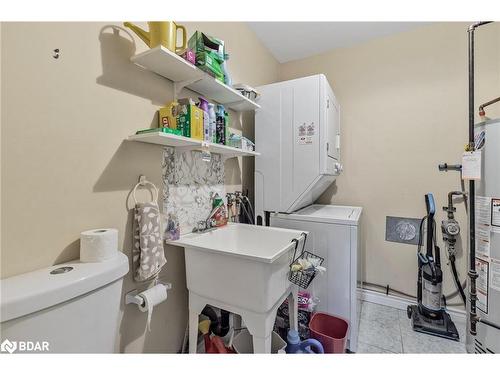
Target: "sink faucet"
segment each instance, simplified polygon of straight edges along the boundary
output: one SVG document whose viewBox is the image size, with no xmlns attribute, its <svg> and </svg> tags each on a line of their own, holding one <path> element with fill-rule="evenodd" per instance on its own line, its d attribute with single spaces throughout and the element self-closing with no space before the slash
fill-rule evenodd
<svg viewBox="0 0 500 375">
<path fill-rule="evenodd" d="M 226 195 L 227 203 L 228 219 L 232 222 L 239 222 L 239 204 L 240 204 L 236 193 L 227 193 Z"/>
</svg>

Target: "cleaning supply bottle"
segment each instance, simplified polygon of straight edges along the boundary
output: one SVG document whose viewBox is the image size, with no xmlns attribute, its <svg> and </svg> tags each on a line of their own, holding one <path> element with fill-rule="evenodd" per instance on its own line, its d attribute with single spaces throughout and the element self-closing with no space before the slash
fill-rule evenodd
<svg viewBox="0 0 500 375">
<path fill-rule="evenodd" d="M 208 100 L 203 97 L 199 97 L 200 102 L 199 103 L 199 108 L 206 112 L 208 112 Z"/>
<path fill-rule="evenodd" d="M 215 226 L 219 227 L 227 224 L 227 212 L 223 199 L 217 194 L 216 194 L 213 199 L 212 208 L 212 212 L 214 212 L 213 218 L 215 219 Z"/>
<path fill-rule="evenodd" d="M 207 142 L 211 142 L 210 131 L 210 130 L 209 107 L 208 102 L 204 97 L 199 97 L 200 102 L 199 103 L 199 108 L 203 110 L 203 127 L 204 141 Z"/>
<path fill-rule="evenodd" d="M 229 54 L 225 53 L 224 54 L 224 59 L 221 65 L 221 69 L 224 75 L 224 83 L 229 86 L 233 85 L 232 84 L 232 80 L 230 76 L 230 74 L 227 67 L 227 61 L 229 58 Z"/>
<path fill-rule="evenodd" d="M 230 120 L 229 113 L 226 111 L 224 111 L 225 129 L 225 143 L 226 145 L 229 143 L 230 129 L 229 131 Z"/>
<path fill-rule="evenodd" d="M 216 122 L 216 143 L 225 145 L 226 143 L 226 139 L 225 134 L 226 136 L 225 121 L 225 110 L 224 106 L 220 105 L 217 105 Z"/>
<path fill-rule="evenodd" d="M 317 340 L 313 339 L 309 339 L 301 341 L 298 333 L 296 330 L 290 329 L 287 335 L 287 339 L 286 354 L 323 354 L 324 352 L 322 344 Z"/>
<path fill-rule="evenodd" d="M 208 103 L 209 124 L 209 134 L 210 142 L 215 143 L 216 143 L 216 120 L 215 105 L 212 103 Z"/>
</svg>

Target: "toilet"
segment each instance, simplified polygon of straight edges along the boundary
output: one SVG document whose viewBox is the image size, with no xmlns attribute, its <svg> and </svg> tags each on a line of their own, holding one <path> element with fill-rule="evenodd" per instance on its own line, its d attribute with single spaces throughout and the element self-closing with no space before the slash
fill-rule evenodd
<svg viewBox="0 0 500 375">
<path fill-rule="evenodd" d="M 76 261 L 58 265 L 1 280 L 0 285 L 1 291 L 0 340 L 2 344 L 2 351 L 19 352 L 80 353 L 113 353 L 118 351 L 117 341 L 120 317 L 120 311 L 123 277 L 128 273 L 129 267 L 128 257 L 119 252 L 114 258 L 106 261 L 93 263 L 83 263 Z"/>
</svg>

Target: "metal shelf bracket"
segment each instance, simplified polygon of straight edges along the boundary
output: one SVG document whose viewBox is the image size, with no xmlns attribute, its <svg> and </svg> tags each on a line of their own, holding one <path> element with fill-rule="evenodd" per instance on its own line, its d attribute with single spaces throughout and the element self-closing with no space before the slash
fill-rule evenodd
<svg viewBox="0 0 500 375">
<path fill-rule="evenodd" d="M 203 76 L 202 76 L 191 79 L 182 81 L 174 81 L 174 101 L 176 101 L 177 100 L 180 93 L 185 87 L 189 85 L 197 82 L 203 79 Z"/>
</svg>

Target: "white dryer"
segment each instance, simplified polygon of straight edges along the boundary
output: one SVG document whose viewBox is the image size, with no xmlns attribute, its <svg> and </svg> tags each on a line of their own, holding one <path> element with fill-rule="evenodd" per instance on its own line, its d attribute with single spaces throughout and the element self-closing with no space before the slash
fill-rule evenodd
<svg viewBox="0 0 500 375">
<path fill-rule="evenodd" d="M 260 107 L 255 114 L 255 139 L 257 150 L 260 154 L 255 159 L 255 206 L 256 222 L 268 225 L 268 216 L 270 212 L 292 212 L 311 204 L 321 195 L 342 171 L 340 160 L 340 106 L 325 76 L 321 74 L 262 86 L 257 89 L 261 94 L 259 102 Z"/>
</svg>

